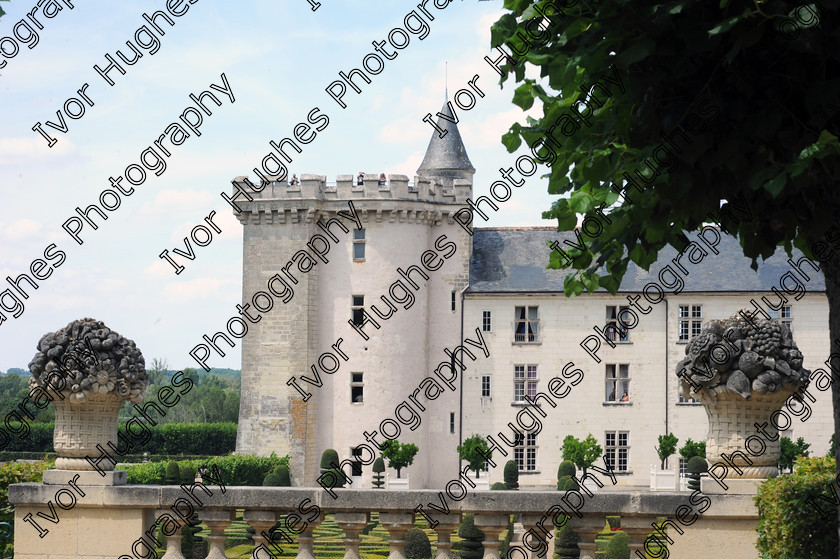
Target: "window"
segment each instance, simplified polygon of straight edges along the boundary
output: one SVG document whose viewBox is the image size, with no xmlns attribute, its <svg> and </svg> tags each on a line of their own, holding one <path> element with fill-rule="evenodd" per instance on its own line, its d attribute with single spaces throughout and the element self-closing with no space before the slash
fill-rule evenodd
<svg viewBox="0 0 840 559">
<path fill-rule="evenodd" d="M 629 383 L 630 381 L 628 364 L 607 364 L 605 374 L 606 387 L 605 388 L 605 401 L 610 402 L 629 402 Z"/>
<path fill-rule="evenodd" d="M 538 312 L 538 307 L 534 306 L 517 306 L 515 309 L 515 342 L 535 342 L 539 341 L 538 332 L 539 325 Z"/>
<path fill-rule="evenodd" d="M 492 326 L 491 315 L 491 311 L 485 310 L 482 314 L 482 331 L 486 332 L 490 332 Z"/>
<path fill-rule="evenodd" d="M 355 325 L 359 326 L 363 324 L 364 320 L 364 313 L 363 309 L 364 305 L 364 295 L 352 295 L 352 320 Z"/>
<path fill-rule="evenodd" d="M 455 414 L 454 412 L 450 412 L 450 433 L 453 434 L 455 433 Z"/>
<path fill-rule="evenodd" d="M 453 290 L 451 293 L 451 311 L 454 312 L 456 311 L 456 291 Z"/>
<path fill-rule="evenodd" d="M 351 463 L 351 477 L 358 477 L 362 476 L 362 463 L 361 459 L 362 453 L 362 449 L 358 447 L 354 447 L 350 449 L 352 458 Z"/>
<path fill-rule="evenodd" d="M 363 403 L 363 373 L 359 372 L 351 373 L 351 403 Z"/>
<path fill-rule="evenodd" d="M 365 261 L 365 229 L 355 229 L 353 232 L 353 257 L 354 261 Z"/>
<path fill-rule="evenodd" d="M 769 309 L 768 308 L 768 312 L 771 318 L 781 318 L 782 323 L 788 326 L 788 328 L 793 332 L 792 315 L 792 310 L 790 306 L 782 306 L 779 310 Z"/>
<path fill-rule="evenodd" d="M 679 305 L 678 338 L 679 341 L 686 341 L 700 334 L 702 321 L 702 305 Z"/>
<path fill-rule="evenodd" d="M 488 375 L 483 375 L 481 378 L 481 397 L 490 397 L 491 395 L 490 389 L 491 385 L 490 376 Z"/>
<path fill-rule="evenodd" d="M 514 368 L 514 402 L 525 402 L 525 395 L 534 398 L 537 393 L 537 385 L 538 381 L 537 372 L 537 365 L 516 365 Z"/>
<path fill-rule="evenodd" d="M 621 324 L 622 321 L 626 324 L 627 320 L 623 320 L 623 316 L 624 311 L 630 308 L 627 306 L 606 306 L 606 316 L 605 329 L 606 337 L 612 341 L 629 342 L 629 330 Z"/>
<path fill-rule="evenodd" d="M 679 477 L 682 478 L 687 476 L 687 462 L 684 458 L 680 457 L 679 460 Z"/>
<path fill-rule="evenodd" d="M 605 434 L 605 452 L 604 456 L 609 467 L 618 472 L 627 472 L 629 460 L 629 432 L 625 431 L 607 431 Z"/>
<path fill-rule="evenodd" d="M 525 434 L 517 432 L 515 438 L 515 443 L 513 448 L 514 452 L 514 457 L 519 471 L 536 471 L 536 434 L 532 433 Z"/>
</svg>

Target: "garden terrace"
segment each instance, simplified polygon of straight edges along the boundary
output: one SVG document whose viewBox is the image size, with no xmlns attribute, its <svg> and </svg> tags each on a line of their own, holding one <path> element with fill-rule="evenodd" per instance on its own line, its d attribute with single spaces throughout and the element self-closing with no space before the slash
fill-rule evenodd
<svg viewBox="0 0 840 559">
<path fill-rule="evenodd" d="M 568 509 L 577 502 L 575 493 L 543 491 L 470 491 L 458 502 L 435 490 L 404 491 L 335 489 L 335 500 L 322 488 L 227 487 L 223 494 L 216 485 L 207 486 L 214 492 L 210 497 L 199 489 L 195 493 L 203 504 L 195 510 L 211 532 L 208 559 L 224 559 L 225 529 L 236 519 L 236 510 L 244 510 L 241 517 L 254 528 L 257 549 L 261 543 L 273 552 L 259 551 L 253 555 L 258 559 L 278 556 L 276 549 L 260 535 L 304 502 L 302 519 L 316 518 L 298 534 L 286 528 L 283 532 L 297 542 L 297 559 L 313 559 L 313 530 L 323 519 L 323 513 L 331 513 L 337 526 L 344 532 L 344 559 L 359 559 L 360 532 L 368 525 L 372 513 L 378 513 L 379 523 L 390 535 L 390 559 L 404 559 L 403 535 L 421 515 L 415 512 L 420 504 L 431 519 L 439 523 L 433 528 L 437 534 L 436 559 L 451 558 L 451 535 L 457 531 L 461 513 L 475 513 L 475 526 L 484 532 L 484 559 L 497 559 L 501 535 L 507 528 L 510 514 L 517 514 L 525 530 L 532 529 L 538 537 L 529 540 L 533 548 L 545 541 L 537 523 L 545 516 L 542 524 L 553 534 L 550 509 L 557 504 Z M 10 500 L 16 507 L 15 555 L 19 559 L 68 559 L 73 556 L 93 559 L 146 557 L 142 544 L 132 556 L 132 544 L 147 531 L 157 516 L 171 512 L 172 504 L 186 495 L 179 486 L 144 485 L 80 486 L 85 494 L 69 511 L 53 506 L 62 523 L 41 522 L 50 531 L 43 538 L 22 520 L 27 514 L 51 516 L 48 501 L 55 502 L 58 485 L 23 483 L 10 486 Z M 572 515 L 572 526 L 580 536 L 580 558 L 595 558 L 595 537 L 604 527 L 606 515 L 620 515 L 621 528 L 630 536 L 630 551 L 640 550 L 657 517 L 666 517 L 672 521 L 666 532 L 674 542 L 668 546 L 671 558 L 693 557 L 712 542 L 727 549 L 727 556 L 735 558 L 757 558 L 755 547 L 757 514 L 750 495 L 706 495 L 712 503 L 693 525 L 678 524 L 674 518 L 678 507 L 688 505 L 688 493 L 603 491 L 584 498 L 579 517 Z M 180 534 L 169 536 L 166 559 L 180 559 Z M 435 513 L 428 504 L 449 505 L 450 514 Z M 274 541 L 288 553 L 290 546 L 278 533 Z M 290 521 L 294 529 L 302 530 L 304 520 Z M 529 552 L 530 559 L 537 559 L 538 552 Z"/>
</svg>

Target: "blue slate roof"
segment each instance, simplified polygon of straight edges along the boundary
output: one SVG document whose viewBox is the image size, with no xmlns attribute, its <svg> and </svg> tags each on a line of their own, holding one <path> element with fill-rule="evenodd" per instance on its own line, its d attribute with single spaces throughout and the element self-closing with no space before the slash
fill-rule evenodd
<svg viewBox="0 0 840 559">
<path fill-rule="evenodd" d="M 546 269 L 551 250 L 546 244 L 557 239 L 562 247 L 565 239 L 576 240 L 573 232 L 557 232 L 553 227 L 512 227 L 508 228 L 476 228 L 474 232 L 468 293 L 562 293 L 564 278 L 570 270 Z M 781 246 L 769 260 L 759 260 L 757 272 L 750 268 L 751 259 L 744 257 L 737 239 L 722 233 L 717 256 L 712 251 L 697 264 L 691 264 L 684 255 L 680 261 L 689 272 L 687 277 L 671 261 L 679 253 L 669 246 L 662 250 L 648 273 L 631 262 L 618 292 L 640 292 L 647 282 L 661 283 L 658 278 L 658 272 L 668 265 L 683 278 L 685 285 L 683 292 L 769 292 L 772 286 L 779 288 L 780 277 L 793 269 L 788 263 L 788 258 Z M 815 272 L 804 262 L 803 270 L 811 279 L 806 282 L 794 271 L 794 275 L 804 283 L 807 292 L 825 292 L 825 281 L 821 272 Z M 804 255 L 794 248 L 793 259 L 796 263 Z M 686 235 L 692 240 L 697 240 L 697 231 Z M 673 291 L 663 287 L 666 293 Z"/>
</svg>

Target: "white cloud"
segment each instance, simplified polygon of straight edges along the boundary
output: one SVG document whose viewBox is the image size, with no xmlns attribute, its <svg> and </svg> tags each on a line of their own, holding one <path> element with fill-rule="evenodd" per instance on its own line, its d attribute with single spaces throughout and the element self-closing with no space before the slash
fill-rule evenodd
<svg viewBox="0 0 840 559">
<path fill-rule="evenodd" d="M 191 209 L 200 206 L 208 206 L 215 197 L 207 190 L 198 191 L 190 189 L 182 191 L 167 189 L 159 192 L 151 203 L 144 204 L 139 211 L 142 214 L 155 214 L 170 213 L 174 211 Z"/>
<path fill-rule="evenodd" d="M 69 139 L 61 138 L 50 148 L 47 141 L 40 136 L 33 132 L 33 137 L 22 137 L 0 138 L 0 164 L 21 163 L 21 159 L 30 162 L 42 159 L 48 159 L 52 162 L 57 156 L 66 156 L 76 152 L 76 147 Z"/>
<path fill-rule="evenodd" d="M 30 237 L 32 234 L 37 232 L 41 227 L 41 223 L 28 219 L 22 219 L 11 223 L 2 229 L 2 235 L 4 240 L 15 241 Z"/>
</svg>

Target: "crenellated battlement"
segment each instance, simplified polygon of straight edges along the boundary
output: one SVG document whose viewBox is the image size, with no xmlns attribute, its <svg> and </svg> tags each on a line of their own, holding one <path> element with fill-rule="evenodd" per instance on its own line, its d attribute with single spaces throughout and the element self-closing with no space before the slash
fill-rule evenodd
<svg viewBox="0 0 840 559">
<path fill-rule="evenodd" d="M 426 177 L 415 176 L 414 182 L 410 183 L 406 175 L 393 174 L 388 176 L 384 186 L 379 184 L 378 173 L 365 174 L 364 185 L 357 185 L 354 175 L 338 175 L 334 183 L 329 183 L 325 175 L 301 174 L 299 185 L 289 186 L 288 180 L 271 180 L 261 186 L 253 181 L 246 182 L 247 178 L 243 176 L 236 177 L 232 182 L 250 195 L 255 201 L 250 203 L 239 197 L 238 205 L 246 207 L 259 201 L 304 200 L 339 201 L 348 200 L 372 200 L 415 201 L 442 204 L 465 204 L 472 194 L 472 181 L 468 179 L 454 179 L 451 184 L 444 184 L 437 180 Z"/>
</svg>

